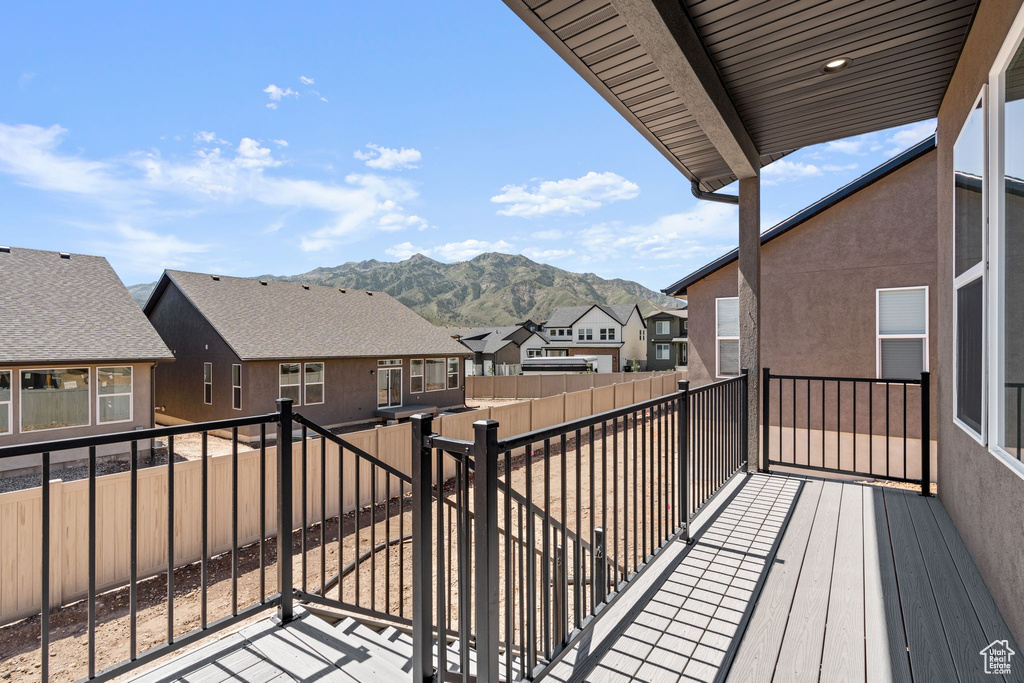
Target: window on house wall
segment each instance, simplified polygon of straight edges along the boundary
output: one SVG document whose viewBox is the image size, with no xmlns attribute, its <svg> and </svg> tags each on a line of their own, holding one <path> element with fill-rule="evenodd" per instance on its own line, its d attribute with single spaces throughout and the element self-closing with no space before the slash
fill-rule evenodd
<svg viewBox="0 0 1024 683">
<path fill-rule="evenodd" d="M 921 372 L 928 369 L 928 316 L 927 287 L 883 288 L 876 291 L 876 376 L 883 379 L 919 379 Z"/>
<path fill-rule="evenodd" d="M 304 392 L 306 405 L 321 404 L 324 402 L 324 362 L 304 363 Z"/>
<path fill-rule="evenodd" d="M 12 408 L 11 370 L 0 371 L 0 434 L 9 434 L 13 431 L 11 414 Z"/>
<path fill-rule="evenodd" d="M 20 412 L 21 432 L 38 431 L 90 425 L 91 419 L 89 381 L 91 372 L 86 368 L 69 368 L 65 369 L 45 369 L 21 371 Z"/>
<path fill-rule="evenodd" d="M 688 332 L 688 320 L 684 318 L 680 320 L 681 326 L 681 336 L 687 336 Z"/>
<path fill-rule="evenodd" d="M 447 362 L 448 363 L 447 370 L 447 389 L 457 389 L 459 386 L 459 358 L 449 358 Z"/>
<path fill-rule="evenodd" d="M 954 146 L 954 323 L 955 327 L 954 386 L 955 420 L 977 439 L 983 439 L 984 401 L 985 384 L 983 375 L 985 339 L 984 304 L 985 295 L 984 230 L 986 215 L 986 172 L 985 95 L 983 91 L 967 120 Z"/>
<path fill-rule="evenodd" d="M 593 328 L 578 328 L 578 341 L 593 341 Z"/>
<path fill-rule="evenodd" d="M 232 407 L 236 410 L 241 410 L 241 364 L 232 364 Z"/>
<path fill-rule="evenodd" d="M 645 338 L 645 330 L 644 328 L 640 328 L 639 333 L 639 340 L 644 342 Z"/>
<path fill-rule="evenodd" d="M 655 324 L 656 329 L 655 330 L 657 335 L 662 336 L 666 336 L 670 334 L 670 321 L 664 320 L 658 320 Z"/>
<path fill-rule="evenodd" d="M 284 363 L 279 365 L 279 398 L 291 398 L 294 406 L 301 406 L 301 365 L 298 363 Z"/>
<path fill-rule="evenodd" d="M 425 384 L 427 392 L 444 390 L 446 386 L 446 358 L 429 358 L 425 360 Z"/>
<path fill-rule="evenodd" d="M 133 368 L 129 366 L 97 367 L 97 383 L 98 423 L 104 423 L 131 421 L 133 412 Z"/>
<path fill-rule="evenodd" d="M 737 297 L 716 299 L 716 339 L 717 377 L 735 376 L 740 374 L 739 310 Z"/>
<path fill-rule="evenodd" d="M 531 348 L 527 350 L 527 357 L 530 358 L 542 357 L 543 353 L 542 354 L 542 349 L 538 348 Z"/>
<path fill-rule="evenodd" d="M 688 343 L 684 342 L 680 344 L 680 353 L 679 366 L 686 366 L 688 363 Z"/>
<path fill-rule="evenodd" d="M 204 362 L 203 367 L 204 397 L 204 403 L 208 405 L 212 404 L 212 363 L 208 362 Z"/>
<path fill-rule="evenodd" d="M 666 343 L 655 344 L 656 360 L 670 360 L 670 345 Z"/>
<path fill-rule="evenodd" d="M 410 391 L 413 393 L 422 393 L 424 390 L 424 363 L 423 359 L 413 359 L 410 361 L 411 373 L 411 382 Z"/>
<path fill-rule="evenodd" d="M 599 339 L 602 341 L 614 341 L 616 336 L 614 328 L 599 328 Z"/>
</svg>

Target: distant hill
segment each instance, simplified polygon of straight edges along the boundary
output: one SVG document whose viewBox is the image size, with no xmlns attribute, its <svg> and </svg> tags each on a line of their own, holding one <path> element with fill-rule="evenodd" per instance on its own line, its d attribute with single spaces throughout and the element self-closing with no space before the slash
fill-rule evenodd
<svg viewBox="0 0 1024 683">
<path fill-rule="evenodd" d="M 335 267 L 321 267 L 300 275 L 286 276 L 261 275 L 261 279 L 273 279 L 387 292 L 433 323 L 479 326 L 512 324 L 526 319 L 545 320 L 553 309 L 560 306 L 596 303 L 612 304 L 637 303 L 645 315 L 656 308 L 679 306 L 678 301 L 628 280 L 618 279 L 607 280 L 590 273 L 578 274 L 535 262 L 523 256 L 494 253 L 484 253 L 468 261 L 444 264 L 419 254 L 400 262 L 367 261 L 346 263 Z M 128 287 L 134 298 L 143 305 L 156 283 Z"/>
</svg>

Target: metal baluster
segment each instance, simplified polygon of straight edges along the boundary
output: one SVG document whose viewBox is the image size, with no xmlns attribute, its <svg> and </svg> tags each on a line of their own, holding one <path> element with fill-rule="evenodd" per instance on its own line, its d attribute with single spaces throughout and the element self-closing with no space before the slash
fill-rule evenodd
<svg viewBox="0 0 1024 683">
<path fill-rule="evenodd" d="M 437 468 L 436 479 L 438 512 L 436 526 L 436 554 L 437 558 L 436 579 L 436 593 L 438 634 L 437 675 L 439 679 L 443 681 L 447 668 L 447 633 L 451 628 L 450 593 L 446 601 L 446 588 L 444 584 L 445 552 L 443 541 L 445 537 L 444 504 L 444 451 L 436 448 L 437 458 Z M 451 582 L 450 563 L 449 559 L 447 588 L 450 589 Z M 448 519 L 449 532 L 448 536 L 449 542 L 451 537 L 450 528 L 450 513 Z M 355 462 L 358 476 L 358 458 Z M 358 557 L 358 546 L 356 546 L 356 557 Z"/>
<path fill-rule="evenodd" d="M 130 621 L 129 644 L 130 660 L 134 661 L 137 656 L 137 616 L 138 596 L 137 583 L 138 553 L 138 442 L 133 440 L 131 444 L 130 481 L 130 499 L 129 503 L 130 515 L 130 565 L 129 588 L 129 617 Z M 203 606 L 205 612 L 205 595 L 204 595 Z M 153 441 L 149 441 L 152 452 Z M 204 619 L 202 628 L 206 628 Z"/>
<path fill-rule="evenodd" d="M 168 602 L 167 617 L 167 642 L 172 644 L 174 635 L 173 622 L 173 601 L 174 579 L 173 575 L 174 559 L 174 435 L 168 437 L 168 516 L 167 531 L 168 535 L 167 570 L 167 598 Z M 92 485 L 95 486 L 95 480 Z"/>
<path fill-rule="evenodd" d="M 201 603 L 200 607 L 201 617 L 201 628 L 206 629 L 208 621 L 208 601 L 209 561 L 208 516 L 209 518 L 208 503 L 208 432 L 203 431 L 201 437 L 201 531 Z"/>
<path fill-rule="evenodd" d="M 581 606 L 582 594 L 581 588 L 583 583 L 582 576 L 585 572 L 582 565 L 583 559 L 580 541 L 582 537 L 582 489 L 581 485 L 582 473 L 581 450 L 582 452 L 581 430 L 577 429 L 575 433 L 575 444 L 576 462 L 575 475 L 576 493 L 575 497 L 576 503 L 575 528 L 577 537 L 573 545 L 574 551 L 574 599 L 575 627 L 579 627 L 582 620 Z"/>
<path fill-rule="evenodd" d="M 371 610 L 376 610 L 376 604 L 377 586 L 376 575 L 377 557 L 376 546 L 376 528 L 378 512 L 377 495 L 378 495 L 377 480 L 377 466 L 371 463 L 371 487 L 370 510 L 370 571 L 371 599 Z"/>
<path fill-rule="evenodd" d="M 613 526 L 613 549 L 615 566 L 613 574 L 614 586 L 618 587 L 619 583 L 619 516 L 618 491 L 618 418 L 613 418 L 612 425 L 613 433 L 612 448 L 613 452 L 612 471 L 612 484 L 613 500 L 612 504 Z"/>
<path fill-rule="evenodd" d="M 551 609 L 550 594 L 551 582 L 550 559 L 550 530 L 551 526 L 550 511 L 551 502 L 550 491 L 550 441 L 546 439 L 544 443 L 543 490 L 542 545 L 542 557 L 541 561 L 542 573 L 541 596 L 544 653 L 546 657 L 551 652 Z"/>
<path fill-rule="evenodd" d="M 530 664 L 527 657 L 526 601 L 525 576 L 525 552 L 526 548 L 524 544 L 524 506 L 520 503 L 517 507 L 518 513 L 518 566 L 519 588 L 520 656 L 520 677 L 525 679 L 527 668 Z"/>
<path fill-rule="evenodd" d="M 95 678 L 95 630 L 96 608 L 96 545 L 97 541 L 96 530 L 96 450 L 95 446 L 90 446 L 88 454 L 89 459 L 88 472 L 88 636 L 88 678 Z"/>
<path fill-rule="evenodd" d="M 529 641 L 528 654 L 529 664 L 528 668 L 532 670 L 537 664 L 537 655 L 536 649 L 537 641 L 536 618 L 537 601 L 536 596 L 535 543 L 535 533 L 532 463 L 533 459 L 532 444 L 526 446 L 526 503 L 526 529 L 527 539 L 526 543 L 527 593 L 526 601 L 527 619 L 527 633 Z"/>
<path fill-rule="evenodd" d="M 231 499 L 232 509 L 232 550 L 231 583 L 232 616 L 237 616 L 238 610 L 238 437 L 238 427 L 233 427 L 232 432 L 232 495 Z"/>
<path fill-rule="evenodd" d="M 41 549 L 41 584 L 40 665 L 40 680 L 45 683 L 49 679 L 50 637 L 49 629 L 50 613 L 50 461 L 50 452 L 43 452 L 42 458 L 41 495 L 41 524 L 42 528 Z M 134 601 L 132 607 L 131 638 L 131 659 L 135 658 L 134 645 L 135 637 L 134 620 Z M 135 515 L 133 508 L 131 518 L 134 523 Z M 136 445 L 133 440 L 132 444 L 133 454 Z"/>
<path fill-rule="evenodd" d="M 307 426 L 303 425 L 301 429 L 301 525 L 301 585 L 303 593 L 307 591 L 307 554 L 308 503 L 307 495 L 308 487 Z"/>
<path fill-rule="evenodd" d="M 391 554 L 392 556 L 391 543 L 392 539 L 391 532 L 391 476 L 389 472 L 385 472 L 385 544 L 386 548 L 385 553 L 386 558 L 384 570 L 385 570 L 385 605 L 384 610 L 386 614 L 391 614 L 391 592 L 390 588 L 392 569 Z M 401 535 L 398 542 L 401 543 Z"/>
<path fill-rule="evenodd" d="M 505 475 L 504 513 L 505 559 L 504 565 L 505 579 L 505 640 L 506 644 L 505 653 L 505 681 L 513 681 L 513 668 L 512 664 L 514 643 L 514 622 L 515 578 L 512 565 L 512 509 L 511 505 L 513 486 L 511 458 L 511 451 L 506 451 L 504 455 Z"/>
<path fill-rule="evenodd" d="M 259 560 L 260 574 L 259 578 L 260 600 L 261 605 L 266 602 L 265 550 L 266 524 L 266 424 L 261 422 L 260 427 L 259 472 L 259 504 L 260 516 L 259 527 L 260 531 L 259 548 L 260 562 Z M 204 493 L 204 504 L 207 498 Z"/>
<path fill-rule="evenodd" d="M 338 601 L 344 602 L 342 570 L 344 566 L 344 483 L 345 479 L 344 470 L 344 448 L 338 444 L 338 540 L 337 562 L 339 575 L 338 586 Z M 428 483 L 432 466 L 428 459 L 424 466 L 427 470 Z M 422 494 L 428 499 L 428 507 L 430 494 L 428 485 L 428 491 Z M 428 590 L 429 580 L 428 578 L 422 590 Z M 420 449 L 413 451 L 414 455 L 420 457 Z M 414 510 L 422 510 L 422 508 L 416 508 L 414 502 Z M 429 432 L 429 422 L 425 429 Z M 430 533 L 428 528 L 425 533 Z"/>
<path fill-rule="evenodd" d="M 595 527 L 595 494 L 594 489 L 596 481 L 595 468 L 596 455 L 595 454 L 595 430 L 593 424 L 589 428 L 589 479 L 588 483 L 589 499 L 589 506 L 588 513 L 590 537 L 593 538 L 593 534 Z M 591 584 L 590 595 L 590 608 L 592 614 L 596 607 L 595 593 Z M 589 575 L 593 577 L 595 568 L 594 561 L 593 550 L 591 550 L 590 557 L 590 570 Z"/>
<path fill-rule="evenodd" d="M 638 519 L 637 482 L 639 478 L 637 475 L 638 451 L 637 444 L 638 435 L 637 422 L 639 411 L 632 412 L 632 452 L 633 460 L 632 464 L 633 478 L 632 496 L 633 500 L 633 569 L 634 573 L 638 571 L 639 565 L 637 549 L 638 549 L 640 536 L 638 534 Z"/>
<path fill-rule="evenodd" d="M 361 596 L 360 545 L 361 533 L 360 516 L 361 500 L 360 477 L 361 464 L 359 453 L 353 453 L 354 467 L 355 502 L 354 509 L 354 561 L 355 589 L 354 602 L 357 606 L 361 605 Z M 443 493 L 442 489 L 443 481 L 439 473 L 438 485 L 439 489 L 439 500 Z M 438 543 L 443 538 L 443 534 L 439 534 Z"/>
<path fill-rule="evenodd" d="M 903 417 L 902 433 L 903 437 L 903 473 L 902 475 L 904 479 L 908 478 L 907 469 L 907 382 L 903 381 L 903 403 L 902 407 Z"/>
<path fill-rule="evenodd" d="M 327 597 L 326 573 L 326 560 L 327 544 L 326 537 L 327 507 L 326 503 L 327 495 L 326 481 L 327 439 L 320 438 L 320 529 L 320 591 L 321 597 Z M 341 579 L 339 572 L 339 584 Z"/>
<path fill-rule="evenodd" d="M 889 477 L 890 471 L 890 387 L 890 383 L 886 380 L 885 385 L 886 398 L 885 396 L 885 411 L 886 441 L 885 450 L 886 456 L 886 477 Z"/>
<path fill-rule="evenodd" d="M 853 439 L 853 470 L 857 472 L 857 430 L 856 426 L 857 416 L 857 408 L 856 391 L 858 382 L 854 381 L 852 384 L 853 397 L 852 395 L 853 409 L 852 427 Z"/>
</svg>

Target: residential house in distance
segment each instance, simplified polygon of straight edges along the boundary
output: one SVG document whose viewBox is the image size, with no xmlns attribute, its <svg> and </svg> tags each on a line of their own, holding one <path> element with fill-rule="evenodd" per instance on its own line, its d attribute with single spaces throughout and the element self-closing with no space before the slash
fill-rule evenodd
<svg viewBox="0 0 1024 683">
<path fill-rule="evenodd" d="M 481 375 L 508 374 L 517 374 L 524 359 L 542 356 L 546 341 L 539 333 L 522 325 L 513 326 L 466 328 L 446 328 L 450 335 L 473 353 L 470 365 L 467 366 L 467 374 Z"/>
<path fill-rule="evenodd" d="M 153 377 L 156 364 L 170 365 L 174 357 L 141 311 L 104 257 L 27 249 L 0 246 L 0 446 L 105 434 L 153 426 Z M 0 461 L 0 468 L 7 472 L 39 467 L 38 456 L 18 456 Z M 55 465 L 79 460 L 87 455 L 84 449 L 54 452 L 50 461 Z M 102 457 L 126 453 L 124 446 L 99 446 L 96 453 Z"/>
<path fill-rule="evenodd" d="M 177 362 L 161 367 L 157 374 L 157 421 L 163 424 L 205 421 L 272 412 L 279 397 L 291 398 L 295 409 L 321 425 L 334 426 L 380 419 L 401 419 L 417 412 L 431 412 L 464 404 L 463 361 L 470 353 L 441 328 L 436 327 L 386 293 L 177 271 L 165 271 L 143 310 L 172 351 Z"/>
<path fill-rule="evenodd" d="M 936 138 L 932 136 L 760 234 L 762 295 L 761 352 L 762 365 L 802 375 L 913 379 L 934 366 L 936 349 L 930 334 L 936 327 L 937 250 L 936 225 Z M 737 289 L 737 250 L 733 250 L 663 290 L 667 295 L 687 298 L 687 313 L 692 322 L 688 339 L 688 372 L 692 387 L 739 374 L 741 370 Z"/>
<path fill-rule="evenodd" d="M 688 313 L 685 307 L 657 311 L 647 316 L 646 320 L 647 352 L 647 370 L 671 370 L 687 367 L 688 338 Z"/>
<path fill-rule="evenodd" d="M 646 328 L 643 316 L 637 304 L 611 305 L 591 305 L 561 307 L 554 310 L 544 326 L 544 335 L 548 341 L 545 356 L 573 356 L 582 355 L 598 357 L 597 372 L 616 372 L 625 370 L 635 360 L 644 368 L 647 360 Z"/>
</svg>

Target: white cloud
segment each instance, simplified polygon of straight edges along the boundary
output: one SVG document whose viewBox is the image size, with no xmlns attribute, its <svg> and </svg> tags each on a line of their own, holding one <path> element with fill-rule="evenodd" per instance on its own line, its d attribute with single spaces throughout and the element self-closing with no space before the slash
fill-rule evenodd
<svg viewBox="0 0 1024 683">
<path fill-rule="evenodd" d="M 266 105 L 268 108 L 275 109 L 278 107 L 278 103 L 285 97 L 298 97 L 299 93 L 291 89 L 290 87 L 282 88 L 274 84 L 270 84 L 262 91 L 267 93 L 270 100 Z"/>
<path fill-rule="evenodd" d="M 887 150 L 887 154 L 891 156 L 899 153 L 924 139 L 935 132 L 936 127 L 934 119 L 902 127 L 897 129 L 886 138 L 885 144 L 891 147 Z"/>
<path fill-rule="evenodd" d="M 183 240 L 172 234 L 159 234 L 153 231 L 137 228 L 127 224 L 118 224 L 112 229 L 114 241 L 99 240 L 92 243 L 96 250 L 113 260 L 129 261 L 135 270 L 154 271 L 169 268 L 180 268 L 189 264 L 189 257 L 207 252 L 211 245 Z"/>
<path fill-rule="evenodd" d="M 217 139 L 215 133 L 210 131 L 199 131 L 194 134 L 193 138 L 195 142 L 200 143 L 209 143 L 213 142 Z"/>
<path fill-rule="evenodd" d="M 304 75 L 300 75 L 299 79 L 301 83 L 307 85 L 311 85 L 315 83 L 315 80 L 312 78 Z"/>
<path fill-rule="evenodd" d="M 563 238 L 565 236 L 564 232 L 558 229 L 548 229 L 546 230 L 536 231 L 530 234 L 532 238 L 540 240 L 555 240 Z"/>
<path fill-rule="evenodd" d="M 241 140 L 237 148 L 237 162 L 243 167 L 248 168 L 271 167 L 280 165 L 281 162 L 273 159 L 269 148 L 263 147 L 255 140 L 244 136 Z"/>
<path fill-rule="evenodd" d="M 365 146 L 370 151 L 356 150 L 353 154 L 354 158 L 364 161 L 367 167 L 382 170 L 391 170 L 417 168 L 417 163 L 421 161 L 422 155 L 419 150 L 412 148 L 404 148 L 398 149 L 385 147 L 370 143 Z"/>
<path fill-rule="evenodd" d="M 402 230 L 406 228 L 414 228 L 421 230 L 428 228 L 428 222 L 420 216 L 414 215 L 407 215 L 400 212 L 402 207 L 395 205 L 392 201 L 392 207 L 395 209 L 381 215 L 377 222 L 378 227 L 384 231 L 393 232 Z"/>
<path fill-rule="evenodd" d="M 474 239 L 468 239 L 461 242 L 451 242 L 433 247 L 427 247 L 417 246 L 407 241 L 385 249 L 385 253 L 401 260 L 406 259 L 417 253 L 438 258 L 444 261 L 461 261 L 469 259 L 486 252 L 513 252 L 515 246 L 503 240 L 493 241 L 485 241 Z"/>
<path fill-rule="evenodd" d="M 828 172 L 839 172 L 849 170 L 854 170 L 858 168 L 858 164 L 854 163 L 843 165 L 828 164 L 824 164 L 821 169 Z"/>
<path fill-rule="evenodd" d="M 867 138 L 862 136 L 858 138 L 832 141 L 825 144 L 825 152 L 835 152 L 854 155 L 863 153 L 864 147 L 868 142 Z"/>
<path fill-rule="evenodd" d="M 787 159 L 780 159 L 763 168 L 761 176 L 763 184 L 770 185 L 776 185 L 780 183 L 812 177 L 822 176 L 823 172 L 821 168 L 816 165 Z"/>
<path fill-rule="evenodd" d="M 27 124 L 13 125 L 0 124 L 0 172 L 15 176 L 24 185 L 43 190 L 81 194 L 101 195 L 114 193 L 119 187 L 112 165 L 106 162 L 94 161 L 57 153 L 57 146 L 68 131 L 57 124 L 46 128 Z"/>
<path fill-rule="evenodd" d="M 505 185 L 499 194 L 492 197 L 491 201 L 505 206 L 497 212 L 502 215 L 529 218 L 547 215 L 559 215 L 580 214 L 598 208 L 606 203 L 634 198 L 639 194 L 639 186 L 615 173 L 609 172 L 599 173 L 591 171 L 579 178 L 554 181 L 543 181 L 529 188 L 525 185 Z"/>
<path fill-rule="evenodd" d="M 271 141 L 280 147 L 287 147 L 289 144 L 287 140 L 281 139 L 271 139 Z"/>
<path fill-rule="evenodd" d="M 573 255 L 576 253 L 574 249 L 549 249 L 527 248 L 522 251 L 523 255 L 537 261 L 549 261 L 562 259 Z"/>
</svg>

